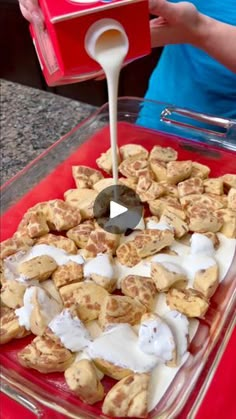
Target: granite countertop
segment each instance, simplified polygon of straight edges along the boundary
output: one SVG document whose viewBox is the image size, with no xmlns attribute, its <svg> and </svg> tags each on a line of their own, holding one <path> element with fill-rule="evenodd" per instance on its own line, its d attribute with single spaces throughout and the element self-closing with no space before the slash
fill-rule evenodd
<svg viewBox="0 0 236 419">
<path fill-rule="evenodd" d="M 1 80 L 1 118 L 0 122 L 1 126 L 1 164 L 0 173 L 1 185 L 8 180 L 62 136 L 72 129 L 76 125 L 91 114 L 96 109 L 93 106 L 39 90 L 3 80 Z"/>
</svg>

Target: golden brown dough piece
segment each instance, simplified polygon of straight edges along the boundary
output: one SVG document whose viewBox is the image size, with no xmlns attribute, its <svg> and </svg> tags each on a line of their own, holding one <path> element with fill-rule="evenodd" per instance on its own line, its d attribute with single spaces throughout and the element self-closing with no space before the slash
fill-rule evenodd
<svg viewBox="0 0 236 419">
<path fill-rule="evenodd" d="M 102 179 L 103 179 L 103 176 L 101 172 L 97 170 L 87 166 L 79 165 L 81 166 L 72 166 L 72 175 L 75 181 L 77 189 L 78 188 L 89 188 L 87 189 L 93 188 L 93 185 Z"/>
<path fill-rule="evenodd" d="M 52 278 L 57 288 L 77 282 L 81 282 L 83 279 L 83 265 L 81 265 L 75 262 L 71 261 L 59 267 L 54 271 L 53 275 L 52 273 Z"/>
<path fill-rule="evenodd" d="M 64 374 L 66 382 L 69 388 L 85 403 L 92 405 L 97 402 L 104 398 L 104 389 L 97 375 L 96 369 L 92 361 L 85 359 L 79 360 L 81 361 L 76 361 L 66 370 Z"/>
<path fill-rule="evenodd" d="M 202 269 L 196 272 L 194 279 L 193 287 L 204 295 L 208 299 L 212 297 L 212 296 L 215 292 L 219 284 L 219 269 L 217 265 L 216 264 L 206 269 Z"/>
<path fill-rule="evenodd" d="M 158 160 L 154 158 L 151 158 L 149 161 L 150 167 L 154 175 L 155 180 L 159 182 L 162 181 L 167 181 L 167 170 L 166 163 Z"/>
<path fill-rule="evenodd" d="M 186 216 L 181 204 L 180 203 L 177 198 L 170 196 L 163 196 L 165 197 L 160 197 L 160 198 L 153 201 L 149 202 L 149 207 L 152 214 L 156 216 L 161 217 L 161 216 L 165 210 L 168 210 L 175 214 L 180 218 L 184 220 L 185 220 Z"/>
<path fill-rule="evenodd" d="M 24 216 L 19 226 L 18 225 L 18 230 L 25 229 L 30 238 L 37 238 L 46 234 L 49 233 L 49 227 L 47 223 L 47 219 L 45 213 L 41 211 L 34 211 L 31 209 L 27 211 L 27 212 Z"/>
<path fill-rule="evenodd" d="M 203 183 L 202 179 L 197 177 L 192 177 L 182 182 L 178 183 L 178 191 L 179 197 L 181 197 L 192 194 L 199 194 L 203 193 L 204 190 Z"/>
<path fill-rule="evenodd" d="M 142 146 L 137 144 L 127 144 L 125 145 L 120 147 L 120 153 L 122 160 L 125 160 L 129 158 L 137 156 L 135 157 L 137 158 L 141 157 L 147 160 L 149 152 Z"/>
<path fill-rule="evenodd" d="M 168 291 L 166 301 L 171 309 L 176 310 L 190 318 L 194 317 L 198 317 L 200 318 L 204 316 L 209 306 L 208 300 L 198 291 L 191 289 L 186 289 L 184 290 L 173 288 Z"/>
<path fill-rule="evenodd" d="M 223 182 L 222 178 L 210 178 L 205 180 L 204 181 L 204 185 L 205 193 L 208 193 L 218 195 L 222 195 L 224 191 L 223 188 Z"/>
<path fill-rule="evenodd" d="M 150 256 L 158 252 L 164 248 L 171 245 L 174 240 L 174 235 L 172 231 L 168 230 L 142 230 L 134 239 L 134 244 L 137 250 L 138 255 L 143 258 Z"/>
<path fill-rule="evenodd" d="M 26 251 L 35 243 L 35 239 L 32 239 L 27 233 L 18 231 L 10 238 L 0 243 L 0 259 L 4 260 L 3 259 L 16 253 L 19 251 Z"/>
<path fill-rule="evenodd" d="M 157 292 L 154 282 L 151 278 L 142 276 L 134 275 L 129 275 L 121 280 L 121 289 L 123 294 L 139 301 L 149 310 L 152 308 L 154 301 L 154 297 L 156 296 Z"/>
<path fill-rule="evenodd" d="M 23 276 L 26 280 L 34 280 L 43 281 L 48 279 L 57 268 L 58 266 L 54 259 L 52 257 L 45 255 L 41 256 L 38 256 L 31 259 L 25 262 L 20 263 L 18 269 L 17 269 L 19 274 Z"/>
<path fill-rule="evenodd" d="M 144 202 L 152 201 L 158 198 L 163 195 L 164 195 L 165 191 L 165 188 L 157 182 L 153 181 L 152 179 L 148 178 L 145 176 L 140 176 L 138 182 L 137 186 L 136 191 L 141 201 Z"/>
<path fill-rule="evenodd" d="M 123 243 L 118 247 L 116 253 L 119 263 L 128 267 L 132 267 L 138 264 L 142 259 L 138 254 L 137 249 L 134 243 L 134 241 L 128 241 L 130 242 Z"/>
<path fill-rule="evenodd" d="M 96 160 L 97 166 L 105 172 L 109 174 L 111 174 L 112 170 L 112 155 L 111 148 L 109 148 L 106 152 L 101 154 L 101 156 L 97 159 Z M 117 148 L 117 152 L 118 164 L 120 161 L 119 150 Z"/>
<path fill-rule="evenodd" d="M 48 201 L 48 219 L 47 219 L 50 229 L 50 230 L 63 231 L 72 228 L 80 223 L 81 219 L 80 211 L 76 208 L 72 207 L 62 200 L 56 199 Z"/>
<path fill-rule="evenodd" d="M 132 374 L 124 378 L 112 387 L 112 388 L 107 394 L 102 407 L 102 412 L 107 415 L 110 415 L 114 417 L 119 417 L 146 418 L 148 414 L 148 389 L 150 377 L 148 374 Z"/>
<path fill-rule="evenodd" d="M 116 380 L 120 380 L 129 375 L 133 373 L 132 372 L 131 370 L 120 367 L 110 362 L 99 358 L 94 358 L 93 361 L 95 365 L 103 374 Z"/>
<path fill-rule="evenodd" d="M 59 236 L 52 234 L 48 234 L 46 235 L 41 237 L 37 240 L 37 244 L 44 244 L 53 246 L 63 250 L 68 253 L 71 254 L 77 254 L 78 250 L 74 242 L 70 239 L 63 236 Z"/>
<path fill-rule="evenodd" d="M 197 162 L 192 162 L 192 171 L 191 176 L 194 177 L 198 177 L 202 179 L 207 179 L 210 173 L 210 168 L 207 166 Z"/>
<path fill-rule="evenodd" d="M 94 257 L 98 254 L 102 253 L 115 254 L 115 252 L 118 246 L 119 242 L 119 235 L 107 232 L 101 228 L 97 228 L 96 230 L 92 231 L 89 237 L 87 244 L 85 248 L 85 253 L 86 257 Z"/>
<path fill-rule="evenodd" d="M 99 316 L 98 321 L 102 328 L 104 328 L 110 324 L 123 323 L 128 323 L 132 325 L 138 324 L 142 316 L 146 311 L 146 307 L 138 301 L 134 300 L 134 299 L 127 296 L 107 295 L 103 302 Z"/>
<path fill-rule="evenodd" d="M 164 223 L 168 225 L 173 229 L 175 237 L 178 238 L 180 238 L 187 234 L 189 230 L 188 224 L 179 217 L 174 213 L 168 209 L 168 206 L 163 212 L 161 217 L 160 219 L 160 223 Z"/>
<path fill-rule="evenodd" d="M 26 368 L 31 368 L 45 374 L 55 372 L 63 372 L 71 365 L 74 360 L 74 355 L 70 351 L 63 347 L 59 340 L 51 334 L 46 334 L 43 336 L 38 336 L 28 345 L 18 353 L 18 360 L 21 365 Z"/>
<path fill-rule="evenodd" d="M 217 211 L 216 212 L 217 216 L 219 217 L 223 224 L 220 230 L 220 232 L 229 238 L 236 238 L 236 211 L 233 211 L 228 208 L 224 209 L 224 208 Z"/>
<path fill-rule="evenodd" d="M 23 306 L 23 299 L 24 295 L 27 285 L 12 279 L 13 280 L 7 280 L 3 285 L 1 291 L 1 300 L 3 304 L 10 308 L 15 309 L 20 307 Z"/>
<path fill-rule="evenodd" d="M 18 339 L 22 338 L 26 336 L 30 333 L 24 327 L 19 325 L 18 319 L 16 315 L 14 310 L 7 307 L 1 307 L 0 328 L 0 344 L 4 344 L 9 342 L 14 339 Z"/>
<path fill-rule="evenodd" d="M 137 159 L 137 156 L 134 156 L 125 160 L 120 164 L 119 168 L 119 172 L 124 176 L 128 178 L 134 178 L 138 179 L 142 175 L 151 177 L 151 174 L 148 161 L 144 158 L 141 158 Z"/>
<path fill-rule="evenodd" d="M 150 154 L 150 159 L 154 158 L 160 161 L 166 162 L 173 161 L 177 160 L 178 156 L 178 155 L 177 151 L 170 147 L 168 147 L 154 146 L 151 151 Z"/>
<path fill-rule="evenodd" d="M 224 186 L 227 191 L 231 188 L 231 187 L 236 188 L 236 174 L 226 174 L 222 176 Z"/>
<path fill-rule="evenodd" d="M 192 168 L 192 161 L 188 160 L 184 161 L 170 161 L 167 165 L 167 179 L 168 183 L 173 184 L 177 184 L 177 183 L 189 178 L 191 176 Z"/>
<path fill-rule="evenodd" d="M 80 319 L 85 322 L 97 319 L 99 315 L 101 308 L 108 293 L 104 288 L 94 283 L 90 282 L 82 282 L 68 285 L 60 288 L 61 297 L 65 307 L 74 307 Z"/>
<path fill-rule="evenodd" d="M 210 232 L 216 233 L 220 230 L 223 224 L 222 220 L 218 217 L 216 213 L 211 211 L 204 207 L 198 204 L 199 205 L 194 205 L 189 208 L 188 207 L 189 223 L 189 230 L 193 232 L 203 233 Z"/>
<path fill-rule="evenodd" d="M 69 239 L 73 240 L 78 248 L 85 248 L 88 242 L 89 237 L 91 233 L 94 229 L 94 222 L 91 220 L 87 220 L 85 221 L 79 225 L 69 230 L 68 230 L 66 234 Z"/>
<path fill-rule="evenodd" d="M 154 282 L 156 287 L 159 292 L 165 292 L 169 290 L 172 286 L 177 286 L 175 285 L 181 284 L 182 287 L 186 285 L 188 280 L 185 274 L 184 273 L 180 273 L 178 269 L 177 268 L 177 273 L 175 270 L 174 272 L 175 266 L 174 264 L 169 264 L 169 269 L 168 269 L 163 265 L 160 263 L 156 262 L 152 262 L 151 265 L 151 275 L 152 279 Z M 172 271 L 171 268 L 173 269 Z"/>
<path fill-rule="evenodd" d="M 82 217 L 82 220 L 85 220 L 93 218 L 94 214 L 93 213 L 93 208 L 95 200 L 98 194 L 98 192 L 92 189 L 70 189 L 65 192 L 64 195 L 65 200 L 70 206 L 79 210 Z"/>
<path fill-rule="evenodd" d="M 234 211 L 236 211 L 236 188 L 231 188 L 228 194 L 228 208 Z"/>
</svg>

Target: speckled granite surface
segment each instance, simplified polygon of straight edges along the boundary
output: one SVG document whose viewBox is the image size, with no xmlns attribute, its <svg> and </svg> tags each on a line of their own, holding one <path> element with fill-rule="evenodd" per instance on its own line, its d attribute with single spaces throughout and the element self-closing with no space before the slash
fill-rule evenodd
<svg viewBox="0 0 236 419">
<path fill-rule="evenodd" d="M 2 184 L 14 175 L 36 157 L 77 124 L 90 115 L 96 109 L 92 106 L 28 87 L 2 80 L 1 81 L 1 166 L 0 176 Z"/>
</svg>

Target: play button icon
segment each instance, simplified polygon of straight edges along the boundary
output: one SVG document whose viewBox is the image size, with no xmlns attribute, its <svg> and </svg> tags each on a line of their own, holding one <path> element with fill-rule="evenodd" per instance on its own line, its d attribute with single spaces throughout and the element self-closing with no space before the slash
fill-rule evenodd
<svg viewBox="0 0 236 419">
<path fill-rule="evenodd" d="M 134 229 L 138 226 L 143 215 L 143 206 L 137 194 L 131 189 L 123 185 L 118 185 L 114 186 L 109 186 L 99 193 L 95 201 L 93 211 L 94 211 L 94 215 L 100 227 L 109 232 L 116 234 L 121 234 Z"/>
<path fill-rule="evenodd" d="M 118 216 L 123 214 L 128 211 L 128 208 L 124 207 L 124 206 L 117 203 L 118 202 L 110 201 L 110 219 L 112 219 Z"/>
</svg>

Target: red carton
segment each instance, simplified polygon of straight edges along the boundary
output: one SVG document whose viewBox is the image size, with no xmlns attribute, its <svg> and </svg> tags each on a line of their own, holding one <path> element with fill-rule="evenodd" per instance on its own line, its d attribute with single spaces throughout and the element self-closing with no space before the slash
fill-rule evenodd
<svg viewBox="0 0 236 419">
<path fill-rule="evenodd" d="M 91 78 L 98 74 L 101 69 L 98 63 L 91 58 L 87 53 L 84 46 L 86 33 L 93 24 L 101 19 L 108 18 L 118 21 L 123 27 L 129 40 L 129 50 L 126 59 L 126 63 L 150 53 L 151 47 L 149 20 L 148 0 L 106 0 L 100 1 L 86 0 L 38 0 L 43 13 L 45 21 L 45 29 L 43 30 L 31 25 L 30 29 L 33 40 L 43 73 L 47 83 L 50 86 L 73 83 Z"/>
</svg>

